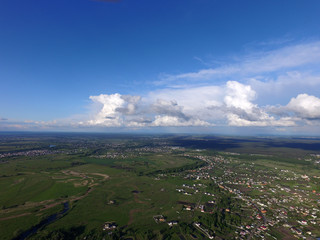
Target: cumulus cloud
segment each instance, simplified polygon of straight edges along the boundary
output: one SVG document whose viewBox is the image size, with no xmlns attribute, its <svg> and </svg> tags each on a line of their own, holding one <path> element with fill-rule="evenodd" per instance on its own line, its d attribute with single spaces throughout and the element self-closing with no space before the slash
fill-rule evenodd
<svg viewBox="0 0 320 240">
<path fill-rule="evenodd" d="M 252 90 L 251 86 L 242 84 L 238 82 L 234 81 L 228 81 L 227 84 L 227 88 L 226 95 L 224 100 L 226 107 L 226 115 L 230 126 L 294 126 L 295 122 L 288 117 L 277 119 L 273 116 L 271 116 L 264 110 L 258 107 L 258 105 L 252 103 L 256 96 L 256 92 Z"/>
<path fill-rule="evenodd" d="M 274 76 L 276 77 L 261 76 L 249 79 L 245 82 L 253 88 L 256 92 L 258 96 L 257 102 L 262 105 L 278 105 L 276 104 L 286 105 L 292 97 L 296 96 L 302 93 L 307 93 L 310 95 L 315 95 L 315 96 L 319 93 L 318 89 L 320 88 L 320 73 L 314 72 L 290 71 Z"/>
<path fill-rule="evenodd" d="M 137 107 L 138 104 L 142 97 L 138 96 L 122 95 L 121 98 L 122 100 L 123 98 L 124 102 L 123 106 L 116 109 L 117 112 L 122 113 L 126 115 L 134 115 L 136 113 Z"/>
<path fill-rule="evenodd" d="M 299 94 L 296 98 L 292 98 L 286 107 L 286 109 L 287 109 L 295 113 L 299 117 L 303 119 L 320 119 L 320 98 L 314 97 L 316 96 L 311 96 L 307 94 Z"/>
<path fill-rule="evenodd" d="M 185 126 L 183 127 L 190 126 L 207 126 L 214 125 L 207 122 L 197 119 L 190 119 L 188 120 L 182 119 L 178 117 L 173 116 L 169 116 L 165 115 L 166 116 L 161 116 L 157 115 L 156 117 L 155 115 L 155 119 L 152 123 L 152 126 L 156 126 L 175 127 L 180 127 Z"/>
<path fill-rule="evenodd" d="M 238 56 L 232 60 L 230 60 L 218 67 L 214 68 L 208 68 L 193 72 L 188 72 L 175 75 L 163 75 L 157 83 L 164 86 L 177 88 L 181 93 L 187 90 L 191 85 L 191 91 L 201 92 L 195 87 L 200 85 L 203 90 L 211 87 L 216 89 L 221 93 L 221 86 L 232 79 L 236 79 L 240 83 L 250 86 L 252 90 L 256 92 L 256 97 L 254 101 L 261 106 L 272 105 L 285 105 L 292 97 L 305 92 L 311 95 L 317 95 L 320 87 L 320 74 L 318 66 L 320 61 L 320 41 L 314 41 L 297 44 L 291 44 L 284 47 L 259 52 L 255 51 L 242 56 Z M 196 96 L 201 101 L 213 98 L 217 105 L 221 103 L 221 97 L 209 95 L 209 97 L 203 96 Z M 184 104 L 180 101 L 178 101 L 181 105 L 188 106 L 188 104 Z M 210 108 L 219 110 L 213 106 Z M 185 110 L 189 109 L 185 106 Z"/>
<path fill-rule="evenodd" d="M 176 101 L 177 100 L 173 100 L 169 101 L 161 99 L 157 99 L 157 100 L 151 107 L 154 112 L 158 114 L 161 114 L 166 115 L 171 117 L 180 118 L 186 120 L 186 121 L 190 119 L 190 117 L 189 117 L 183 113 L 183 107 L 178 105 Z"/>
<path fill-rule="evenodd" d="M 109 127 L 107 128 L 122 127 L 136 128 L 151 127 L 222 127 L 228 126 L 245 127 L 287 127 L 307 125 L 315 125 L 316 120 L 320 120 L 320 99 L 314 96 L 304 94 L 300 94 L 296 97 L 292 98 L 286 105 L 268 106 L 259 106 L 255 101 L 259 96 L 250 85 L 245 84 L 235 81 L 228 81 L 227 83 L 219 86 L 196 87 L 185 90 L 177 89 L 166 89 L 143 96 L 122 95 L 118 93 L 112 94 L 102 94 L 90 97 L 93 103 L 92 107 L 96 112 L 88 119 L 84 119 L 80 120 L 81 116 L 66 120 L 56 120 L 47 122 L 41 121 L 9 122 L 5 125 L 0 123 L 0 128 L 9 128 L 13 126 L 18 126 L 28 128 L 48 129 L 56 127 L 64 128 Z"/>
<path fill-rule="evenodd" d="M 99 125 L 108 127 L 121 126 L 125 123 L 125 116 L 136 115 L 137 106 L 142 97 L 138 96 L 122 95 L 118 93 L 113 94 L 101 94 L 97 96 L 89 96 L 95 105 L 93 106 L 99 110 L 92 119 L 86 122 L 81 122 L 81 124 L 95 125 Z"/>
<path fill-rule="evenodd" d="M 224 99 L 224 101 L 227 107 L 232 108 L 236 108 L 243 110 L 250 113 L 255 106 L 251 101 L 256 97 L 256 93 L 252 90 L 251 86 L 242 84 L 238 82 L 234 81 L 228 81 L 226 85 L 227 90 L 226 91 L 226 95 Z"/>
<path fill-rule="evenodd" d="M 266 110 L 276 116 L 289 118 L 293 121 L 297 122 L 300 126 L 307 125 L 316 125 L 320 124 L 320 98 L 311 95 L 305 94 L 298 94 L 297 96 L 292 98 L 287 105 L 266 106 Z"/>
<path fill-rule="evenodd" d="M 226 114 L 230 125 L 235 126 L 244 126 L 265 124 L 263 121 L 268 118 L 267 114 L 261 111 L 256 105 L 251 102 L 256 97 L 256 93 L 252 89 L 250 86 L 241 84 L 241 83 L 234 81 L 229 81 L 226 85 L 227 90 L 226 91 L 226 95 L 224 101 L 226 108 Z"/>
<path fill-rule="evenodd" d="M 211 123 L 226 124 L 230 126 L 276 126 L 283 127 L 310 124 L 310 120 L 319 120 L 319 114 L 318 97 L 302 95 L 300 91 L 316 94 L 320 86 L 320 74 L 317 66 L 320 61 L 320 41 L 305 43 L 288 45 L 284 47 L 267 51 L 255 52 L 238 58 L 232 62 L 216 68 L 208 68 L 193 72 L 182 73 L 177 75 L 163 75 L 156 84 L 168 86 L 163 89 L 155 91 L 150 94 L 154 99 L 160 98 L 170 102 L 173 98 L 179 104 L 181 112 L 188 116 L 196 116 L 201 120 Z M 229 81 L 236 78 L 238 81 Z"/>
<path fill-rule="evenodd" d="M 68 127 L 102 127 L 115 128 L 128 127 L 132 128 L 153 127 L 220 127 L 232 126 L 243 127 L 282 127 L 298 127 L 320 124 L 320 100 L 317 96 L 320 85 L 320 73 L 318 67 L 320 60 L 320 41 L 312 42 L 294 45 L 268 51 L 252 53 L 215 68 L 208 68 L 193 72 L 188 72 L 175 75 L 163 75 L 153 90 L 140 95 L 123 95 L 118 93 L 89 96 L 92 103 L 91 115 L 81 116 L 71 119 L 46 122 L 35 121 L 22 123 L 6 121 L 0 118 L 0 124 L 7 126 L 17 124 L 23 126 L 36 126 L 48 128 L 57 126 Z"/>
<path fill-rule="evenodd" d="M 167 100 L 174 99 L 180 105 L 184 106 L 184 111 L 188 112 L 192 112 L 200 106 L 204 107 L 217 106 L 221 105 L 221 102 L 224 96 L 224 85 L 214 85 L 210 85 L 202 86 L 201 87 L 195 86 L 187 86 L 180 88 L 173 89 L 171 88 L 166 88 L 154 91 L 148 93 L 147 98 L 151 101 L 155 101 L 158 99 L 162 99 Z"/>
<path fill-rule="evenodd" d="M 246 85 L 235 81 L 228 81 L 226 84 L 219 86 L 198 87 L 185 89 L 162 89 L 161 91 L 153 92 L 145 97 L 115 94 L 103 94 L 89 97 L 95 104 L 99 104 L 100 108 L 92 119 L 80 124 L 97 125 L 108 127 L 117 127 L 121 126 L 130 127 L 161 127 L 212 126 L 216 125 L 243 126 L 294 126 L 295 122 L 293 118 L 289 116 L 280 116 L 276 114 L 268 113 L 267 108 L 261 107 L 254 103 L 257 95 L 250 85 Z"/>
<path fill-rule="evenodd" d="M 112 127 L 118 127 L 122 126 L 129 127 L 162 126 L 208 126 L 210 124 L 195 117 L 196 116 L 188 115 L 183 112 L 183 106 L 178 105 L 177 101 L 173 99 L 168 100 L 157 98 L 154 102 L 144 103 L 141 96 L 122 95 L 118 93 L 115 94 L 101 94 L 97 96 L 90 96 L 90 98 L 94 104 L 94 108 L 98 108 L 98 110 L 90 120 L 86 121 L 81 121 L 79 125 L 82 125 Z"/>
<path fill-rule="evenodd" d="M 90 125 L 94 125 L 115 126 L 121 126 L 122 122 L 120 115 L 117 111 L 117 109 L 124 107 L 125 103 L 125 101 L 121 96 L 121 95 L 117 93 L 109 95 L 105 94 L 101 94 L 97 96 L 90 96 L 90 99 L 96 104 L 100 105 L 101 107 L 100 111 L 98 112 L 94 118 L 88 122 Z"/>
</svg>

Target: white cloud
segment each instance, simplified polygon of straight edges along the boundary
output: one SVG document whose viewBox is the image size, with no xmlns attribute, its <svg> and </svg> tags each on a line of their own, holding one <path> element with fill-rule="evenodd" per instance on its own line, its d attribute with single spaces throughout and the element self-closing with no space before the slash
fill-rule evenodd
<svg viewBox="0 0 320 240">
<path fill-rule="evenodd" d="M 65 128 L 90 127 L 127 127 L 132 128 L 155 127 L 201 127 L 224 126 L 251 127 L 283 127 L 303 125 L 316 125 L 314 119 L 320 119 L 320 99 L 316 97 L 305 94 L 301 94 L 296 97 L 291 99 L 287 105 L 279 106 L 260 106 L 254 102 L 259 96 L 252 88 L 251 86 L 234 81 L 228 81 L 225 85 L 217 86 L 198 87 L 186 89 L 163 89 L 157 92 L 153 92 L 144 97 L 117 94 L 103 94 L 89 97 L 93 102 L 93 108 L 98 110 L 89 120 L 80 120 L 76 117 L 68 121 L 65 119 L 47 122 L 41 121 L 15 122 L 9 121 L 6 125 L 2 124 L 3 129 L 12 126 L 31 127 L 36 129 L 51 129 L 55 127 Z"/>
<path fill-rule="evenodd" d="M 172 126 L 176 127 L 180 127 L 185 126 L 183 127 L 190 126 L 210 126 L 214 125 L 198 119 L 191 119 L 187 120 L 183 119 L 173 116 L 166 116 L 168 115 L 161 116 L 157 115 L 151 125 L 154 126 L 159 126 L 172 127 Z"/>
<path fill-rule="evenodd" d="M 98 111 L 90 120 L 78 122 L 79 124 L 84 126 L 89 125 L 93 126 L 116 127 L 124 126 L 129 127 L 163 126 L 207 126 L 211 124 L 201 120 L 194 116 L 185 114 L 183 111 L 183 106 L 181 106 L 173 99 L 166 100 L 157 98 L 154 102 L 145 103 L 146 99 L 142 100 L 141 96 L 122 95 L 117 93 L 115 94 L 103 94 L 96 96 L 91 96 L 90 98 L 94 103 L 99 105 Z"/>
<path fill-rule="evenodd" d="M 86 122 L 80 122 L 84 125 L 89 125 L 114 126 L 122 126 L 125 121 L 125 116 L 130 115 L 134 115 L 136 111 L 136 108 L 141 98 L 140 96 L 121 95 L 118 93 L 108 95 L 106 94 L 101 94 L 97 96 L 90 96 L 90 98 L 96 106 L 93 107 L 98 109 L 98 112 L 94 115 L 93 119 Z"/>
<path fill-rule="evenodd" d="M 299 94 L 296 98 L 292 98 L 286 107 L 286 109 L 287 109 L 294 112 L 299 117 L 303 119 L 320 119 L 320 98 L 314 97 L 316 96 L 311 96 L 307 94 Z"/>
<path fill-rule="evenodd" d="M 285 118 L 275 119 L 275 117 L 271 116 L 266 112 L 250 101 L 254 100 L 256 98 L 256 94 L 249 85 L 244 85 L 238 82 L 233 81 L 229 81 L 227 84 L 227 88 L 226 95 L 224 100 L 226 107 L 226 115 L 230 126 L 293 126 L 296 124 L 289 117 Z"/>
<path fill-rule="evenodd" d="M 182 87 L 184 88 L 174 89 L 166 88 L 151 92 L 146 97 L 152 101 L 156 101 L 156 99 L 172 100 L 173 99 L 180 105 L 184 106 L 184 110 L 187 112 L 192 112 L 200 106 L 204 107 L 217 106 L 221 105 L 222 100 L 224 95 L 223 90 L 224 86 L 214 85 L 209 85 L 205 86 L 199 87 L 188 86 Z"/>
<path fill-rule="evenodd" d="M 266 115 L 262 118 L 258 120 L 252 121 L 245 119 L 242 118 L 235 114 L 230 113 L 232 114 L 228 114 L 228 119 L 230 127 L 231 126 L 246 127 L 251 126 L 268 127 L 272 126 L 272 127 L 276 126 L 277 127 L 283 127 L 296 126 L 295 122 L 292 118 L 288 117 L 279 119 L 278 120 L 273 117 Z"/>
<path fill-rule="evenodd" d="M 234 81 L 228 81 L 225 85 L 219 86 L 211 86 L 197 87 L 185 89 L 163 89 L 149 94 L 145 97 L 114 94 L 109 95 L 103 94 L 96 96 L 91 96 L 90 99 L 100 105 L 100 109 L 93 118 L 86 122 L 80 124 L 95 125 L 110 127 L 117 127 L 121 126 L 130 127 L 156 127 L 160 126 L 165 127 L 171 126 L 175 127 L 182 126 L 213 126 L 219 124 L 223 126 L 227 125 L 234 126 L 295 126 L 294 120 L 287 116 L 278 118 L 267 113 L 266 109 L 260 107 L 252 102 L 257 98 L 257 94 L 250 86 Z"/>
<path fill-rule="evenodd" d="M 320 71 L 318 67 L 320 60 L 320 40 L 303 44 L 293 45 L 274 50 L 256 53 L 241 57 L 237 60 L 214 69 L 213 68 L 203 69 L 196 72 L 189 72 L 176 75 L 168 75 L 159 80 L 158 84 L 163 84 L 163 88 L 157 88 L 140 96 L 122 95 L 118 93 L 90 96 L 92 103 L 92 114 L 61 120 L 47 122 L 35 121 L 25 123 L 0 120 L 0 126 L 7 126 L 16 124 L 23 127 L 28 126 L 43 128 L 66 127 L 128 127 L 132 128 L 153 127 L 177 127 L 206 126 L 271 127 L 292 127 L 315 126 L 320 124 L 320 100 L 317 96 L 320 85 Z"/>
<path fill-rule="evenodd" d="M 305 65 L 315 64 L 320 62 L 320 41 L 312 42 L 288 46 L 278 49 L 268 51 L 251 53 L 240 58 L 235 62 L 226 64 L 220 67 L 203 69 L 196 72 L 191 72 L 174 75 L 163 75 L 160 81 L 157 81 L 156 84 L 171 84 L 171 82 L 187 81 L 195 83 L 211 81 L 215 79 L 225 79 L 229 80 L 235 77 L 240 78 L 247 78 L 262 74 L 270 74 L 276 72 L 284 72 L 291 71 Z"/>
<path fill-rule="evenodd" d="M 136 113 L 137 107 L 138 104 L 142 97 L 138 96 L 122 95 L 121 98 L 122 99 L 125 101 L 122 107 L 117 108 L 116 111 L 128 115 L 134 115 Z"/>
<path fill-rule="evenodd" d="M 157 99 L 157 101 L 151 105 L 151 109 L 156 113 L 170 116 L 180 118 L 187 120 L 189 120 L 189 117 L 183 113 L 183 107 L 178 105 L 179 104 L 175 101 L 177 100 L 169 100 L 171 101 L 161 99 Z"/>
<path fill-rule="evenodd" d="M 318 67 L 320 60 L 320 41 L 313 41 L 315 42 L 304 43 L 288 46 L 268 51 L 251 53 L 245 56 L 239 57 L 231 63 L 225 64 L 220 67 L 203 69 L 196 72 L 189 72 L 176 75 L 168 75 L 163 77 L 159 83 L 169 86 L 175 81 L 175 86 L 181 82 L 192 84 L 195 86 L 205 84 L 208 86 L 197 87 L 193 87 L 187 90 L 194 93 L 190 94 L 191 104 L 185 104 L 189 96 L 183 93 L 187 91 L 183 86 L 181 89 L 165 90 L 160 90 L 170 92 L 171 96 L 176 94 L 181 97 L 181 101 L 177 101 L 191 114 L 197 114 L 200 118 L 209 122 L 220 121 L 223 125 L 223 118 L 229 125 L 236 126 L 291 126 L 307 124 L 315 124 L 315 119 L 319 119 L 318 104 L 317 97 L 311 96 L 305 97 L 300 96 L 301 92 L 317 95 L 320 87 L 320 75 Z M 217 94 L 202 96 L 200 89 L 204 89 L 214 88 Z M 213 102 L 212 106 L 208 106 L 203 100 L 208 100 Z M 230 81 L 230 79 L 237 79 L 237 81 Z M 298 95 L 297 99 L 291 97 Z M 220 82 L 219 85 L 213 83 Z M 290 100 L 290 104 L 286 105 Z M 191 106 L 190 110 L 187 106 Z M 213 110 L 208 112 L 208 109 Z"/>
<path fill-rule="evenodd" d="M 292 97 L 307 91 L 308 94 L 315 95 L 319 93 L 318 89 L 320 89 L 320 73 L 314 72 L 316 73 L 297 71 L 291 71 L 276 76 L 275 78 L 264 77 L 260 76 L 256 78 L 251 78 L 245 82 L 252 87 L 252 89 L 256 91 L 259 96 L 257 100 L 258 103 L 263 105 L 286 104 Z"/>
<path fill-rule="evenodd" d="M 123 107 L 125 103 L 125 100 L 121 98 L 121 94 L 115 93 L 117 94 L 106 95 L 108 94 L 101 94 L 97 96 L 90 96 L 90 99 L 95 103 L 101 106 L 100 110 L 92 120 L 89 120 L 88 124 L 90 125 L 94 125 L 115 126 L 121 126 L 122 122 L 120 115 L 117 111 L 117 109 Z"/>
<path fill-rule="evenodd" d="M 246 111 L 252 112 L 252 109 L 256 106 L 250 102 L 255 99 L 256 95 L 255 91 L 252 90 L 251 86 L 247 85 L 244 85 L 238 82 L 234 81 L 228 81 L 226 85 L 227 89 L 226 94 L 224 101 L 227 107 L 232 108 L 230 107 L 238 108 L 242 109 Z"/>
</svg>

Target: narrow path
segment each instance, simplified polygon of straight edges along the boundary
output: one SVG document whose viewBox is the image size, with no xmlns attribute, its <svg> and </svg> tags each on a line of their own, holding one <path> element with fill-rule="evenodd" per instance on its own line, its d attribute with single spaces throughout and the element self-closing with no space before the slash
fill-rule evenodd
<svg viewBox="0 0 320 240">
<path fill-rule="evenodd" d="M 133 209 L 131 210 L 130 210 L 129 214 L 129 218 L 128 225 L 131 225 L 133 223 L 134 219 L 134 214 L 138 212 L 141 212 L 143 210 L 139 209 Z"/>
<path fill-rule="evenodd" d="M 264 215 L 261 211 L 260 209 L 255 203 L 251 202 L 250 202 L 252 205 L 253 206 L 257 209 L 259 214 L 262 216 L 263 221 L 264 225 L 267 221 Z M 252 238 L 256 231 L 262 224 L 260 221 L 251 232 L 247 239 L 248 240 L 250 240 Z"/>
<path fill-rule="evenodd" d="M 2 221 L 12 219 L 19 217 L 26 216 L 26 215 L 30 215 L 32 213 L 22 213 L 24 214 L 15 215 L 7 217 L 1 218 L 0 217 L 0 221 Z"/>
</svg>

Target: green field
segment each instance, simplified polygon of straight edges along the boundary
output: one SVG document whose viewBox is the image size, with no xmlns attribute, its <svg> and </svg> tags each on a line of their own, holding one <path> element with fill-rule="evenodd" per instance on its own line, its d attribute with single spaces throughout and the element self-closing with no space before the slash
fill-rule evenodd
<svg viewBox="0 0 320 240">
<path fill-rule="evenodd" d="M 52 222 L 38 227 L 36 234 L 29 234 L 25 239 L 201 239 L 206 239 L 210 234 L 217 239 L 230 239 L 241 237 L 244 226 L 252 226 L 252 238 L 260 239 L 259 236 L 285 236 L 282 226 L 270 227 L 270 233 L 259 232 L 258 228 L 262 223 L 255 219 L 257 209 L 252 204 L 257 201 L 264 202 L 268 198 L 285 196 L 289 199 L 292 194 L 288 189 L 299 189 L 298 194 L 311 200 L 305 202 L 305 208 L 317 207 L 319 196 L 314 193 L 320 192 L 319 182 L 320 172 L 317 164 L 316 147 L 320 141 L 313 140 L 309 142 L 305 139 L 301 140 L 303 150 L 297 147 L 298 140 L 282 139 L 271 140 L 251 139 L 242 142 L 237 139 L 213 139 L 211 145 L 210 140 L 185 136 L 148 136 L 64 134 L 34 134 L 6 135 L 0 137 L 0 169 L 0 225 L 1 239 L 15 239 L 50 216 L 63 211 L 63 203 L 69 202 L 69 209 Z M 104 223 L 116 223 L 116 228 L 103 230 Z M 290 213 L 293 217 L 286 222 L 297 221 L 301 218 L 296 214 Z M 299 175 L 316 176 L 307 182 Z M 271 208 L 266 208 L 268 221 L 272 219 Z M 314 234 L 320 233 L 318 227 L 314 226 L 309 229 Z M 288 210 L 291 204 L 281 203 L 282 208 Z M 163 220 L 157 221 L 154 216 L 163 216 Z M 245 195 L 239 195 L 236 190 L 242 191 Z M 168 222 L 178 223 L 170 227 Z M 299 200 L 292 200 L 298 206 Z M 295 181 L 289 179 L 299 176 Z M 200 223 L 200 228 L 194 224 Z M 249 237 L 249 230 L 245 238 Z"/>
</svg>

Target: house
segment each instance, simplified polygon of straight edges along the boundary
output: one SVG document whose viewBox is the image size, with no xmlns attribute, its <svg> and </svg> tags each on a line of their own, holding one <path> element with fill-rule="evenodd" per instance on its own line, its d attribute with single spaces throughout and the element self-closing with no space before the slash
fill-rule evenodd
<svg viewBox="0 0 320 240">
<path fill-rule="evenodd" d="M 171 221 L 167 223 L 169 224 L 168 225 L 171 227 L 178 224 L 178 222 L 176 221 Z"/>
<path fill-rule="evenodd" d="M 192 210 L 192 206 L 188 205 L 184 205 L 184 210 L 191 211 Z"/>
<path fill-rule="evenodd" d="M 166 221 L 164 216 L 162 215 L 155 215 L 157 216 L 153 216 L 153 220 L 154 219 L 156 223 L 160 223 L 158 222 L 162 223 Z"/>
<path fill-rule="evenodd" d="M 264 230 L 263 231 L 267 230 L 267 227 L 262 225 L 260 228 L 260 230 Z"/>
<path fill-rule="evenodd" d="M 106 230 L 112 230 L 116 229 L 117 225 L 113 222 L 105 222 L 103 226 L 103 227 L 104 232 Z"/>
</svg>

